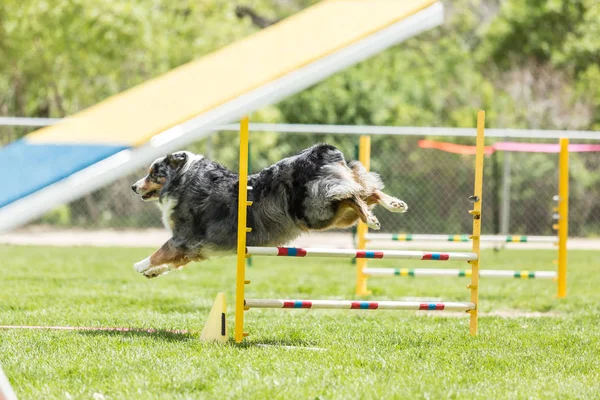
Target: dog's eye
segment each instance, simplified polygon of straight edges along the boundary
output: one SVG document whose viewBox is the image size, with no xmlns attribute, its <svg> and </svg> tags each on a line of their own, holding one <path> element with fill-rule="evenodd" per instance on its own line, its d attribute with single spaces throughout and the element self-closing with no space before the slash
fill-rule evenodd
<svg viewBox="0 0 600 400">
<path fill-rule="evenodd" d="M 160 175 L 155 173 L 151 173 L 149 176 L 150 180 L 154 182 L 157 182 L 161 177 Z"/>
</svg>

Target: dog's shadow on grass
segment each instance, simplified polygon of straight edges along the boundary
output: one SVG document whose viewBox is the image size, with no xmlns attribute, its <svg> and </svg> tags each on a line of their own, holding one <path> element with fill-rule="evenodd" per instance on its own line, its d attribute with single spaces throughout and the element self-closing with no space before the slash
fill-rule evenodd
<svg viewBox="0 0 600 400">
<path fill-rule="evenodd" d="M 299 339 L 257 339 L 255 340 L 245 340 L 244 342 L 234 345 L 241 349 L 264 348 L 285 348 L 299 350 L 304 350 L 323 351 L 328 349 L 317 347 L 317 343 L 305 340 Z"/>
<path fill-rule="evenodd" d="M 188 341 L 197 340 L 199 337 L 199 333 L 183 331 L 177 331 L 161 329 L 135 329 L 121 329 L 117 330 L 95 329 L 77 331 L 79 334 L 93 336 L 116 337 L 130 337 L 145 338 L 171 342 Z"/>
<path fill-rule="evenodd" d="M 126 337 L 147 338 L 156 340 L 172 342 L 187 341 L 199 341 L 200 332 L 179 331 L 160 329 L 113 328 L 97 328 L 99 329 L 90 328 L 83 330 L 78 330 L 79 334 L 91 336 L 116 337 L 128 338 Z M 315 342 L 299 339 L 265 339 L 247 340 L 238 344 L 234 342 L 232 337 L 227 343 L 241 349 L 264 348 L 284 348 L 296 350 L 323 351 L 327 349 L 317 347 Z"/>
</svg>

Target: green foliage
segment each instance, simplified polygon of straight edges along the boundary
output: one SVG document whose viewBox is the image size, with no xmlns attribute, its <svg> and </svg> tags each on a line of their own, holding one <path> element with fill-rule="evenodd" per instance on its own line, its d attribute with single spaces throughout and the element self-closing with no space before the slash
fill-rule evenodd
<svg viewBox="0 0 600 400">
<path fill-rule="evenodd" d="M 578 72 L 586 70 L 590 65 L 600 61 L 600 4 L 595 0 L 574 0 L 569 1 L 557 0 L 510 0 L 503 3 L 500 15 L 493 21 L 488 30 L 483 53 L 492 58 L 496 65 L 505 68 L 510 68 L 512 62 L 528 63 L 532 57 L 541 62 L 551 62 L 559 66 L 573 68 Z"/>
<path fill-rule="evenodd" d="M 585 3 L 593 3 L 586 0 L 569 1 L 557 0 L 510 0 L 503 3 L 500 16 L 493 21 L 488 30 L 484 53 L 490 56 L 497 66 L 508 68 L 515 59 L 524 64 L 533 58 L 540 62 L 546 62 L 552 60 L 556 52 L 561 50 L 569 36 L 573 34 L 572 27 L 578 24 L 581 20 L 585 11 Z"/>
<path fill-rule="evenodd" d="M 194 1 L 188 0 L 147 2 L 143 0 L 126 1 L 74 0 L 59 2 L 31 0 L 6 0 L 0 6 L 0 14 L 5 16 L 0 22 L 0 61 L 0 87 L 7 88 L 1 101 L 7 114 L 61 116 L 76 112 L 109 96 L 169 70 L 181 64 L 225 45 L 248 34 L 248 25 L 243 23 L 232 23 L 234 3 L 219 1 Z M 228 20 L 227 29 L 221 28 Z"/>
<path fill-rule="evenodd" d="M 69 207 L 65 205 L 62 205 L 47 213 L 41 218 L 40 217 L 39 223 L 65 227 L 72 225 L 71 215 L 71 211 Z"/>
<path fill-rule="evenodd" d="M 528 69 L 534 73 L 541 66 L 549 66 L 551 74 L 540 74 L 544 80 L 561 79 L 561 87 L 540 96 L 546 98 L 551 96 L 559 98 L 574 89 L 575 93 L 569 94 L 567 100 L 560 108 L 566 109 L 575 114 L 582 112 L 571 105 L 579 101 L 587 106 L 589 114 L 579 126 L 570 128 L 587 129 L 598 129 L 600 121 L 600 80 L 597 75 L 600 64 L 600 3 L 596 0 L 510 0 L 503 3 L 498 17 L 493 20 L 486 32 L 485 39 L 476 53 L 477 58 L 494 71 L 507 71 L 523 68 Z M 545 128 L 564 128 L 549 123 Z M 497 78 L 505 78 L 506 74 Z M 564 93 L 556 93 L 557 89 Z"/>
<path fill-rule="evenodd" d="M 504 77 L 494 73 L 530 63 L 546 63 L 573 71 L 573 81 L 567 82 L 597 110 L 600 90 L 588 90 L 598 87 L 598 71 L 600 48 L 600 7 L 595 0 L 560 1 L 512 0 L 501 3 L 495 0 L 462 0 L 447 3 L 447 21 L 443 26 L 423 34 L 283 102 L 278 107 L 279 111 L 263 119 L 293 122 L 367 124 L 472 126 L 474 108 L 488 109 L 488 121 L 492 126 L 528 127 L 512 94 L 506 92 Z M 234 41 L 256 30 L 248 20 L 239 21 L 235 16 L 235 3 L 222 0 L 134 1 L 73 0 L 59 3 L 33 0 L 6 0 L 0 5 L 0 111 L 5 114 L 35 116 L 60 116 L 73 113 L 100 100 Z M 312 0 L 277 1 L 256 0 L 246 3 L 270 19 L 280 19 L 316 1 Z"/>
<path fill-rule="evenodd" d="M 477 107 L 486 109 L 488 125 L 496 127 L 560 129 L 565 128 L 590 129 L 598 124 L 600 87 L 598 76 L 600 37 L 599 5 L 595 0 L 564 1 L 510 0 L 499 5 L 496 1 L 458 1 L 446 4 L 447 19 L 444 25 L 421 35 L 341 73 L 283 102 L 278 106 L 285 121 L 308 123 L 375 124 L 421 126 L 473 126 Z M 548 96 L 556 96 L 558 112 L 567 114 L 586 112 L 570 121 L 543 116 L 533 121 L 529 114 L 538 104 L 547 101 Z M 521 99 L 518 92 L 529 83 L 519 81 L 519 76 L 509 75 L 524 68 L 530 70 L 534 80 L 560 81 L 552 86 L 540 81 L 532 99 Z M 565 92 L 559 96 L 556 91 Z"/>
</svg>

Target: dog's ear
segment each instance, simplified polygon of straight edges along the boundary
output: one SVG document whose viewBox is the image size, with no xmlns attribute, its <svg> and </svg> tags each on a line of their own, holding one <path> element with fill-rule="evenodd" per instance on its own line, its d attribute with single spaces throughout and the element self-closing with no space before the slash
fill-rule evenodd
<svg viewBox="0 0 600 400">
<path fill-rule="evenodd" d="M 166 159 L 167 164 L 173 167 L 178 167 L 182 165 L 186 162 L 187 158 L 187 157 L 186 153 L 176 153 L 172 154 L 167 154 Z"/>
</svg>

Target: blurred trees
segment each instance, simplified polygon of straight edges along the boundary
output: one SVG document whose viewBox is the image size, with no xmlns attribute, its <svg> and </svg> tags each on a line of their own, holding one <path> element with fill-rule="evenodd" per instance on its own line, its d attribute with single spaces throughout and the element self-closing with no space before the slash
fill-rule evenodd
<svg viewBox="0 0 600 400">
<path fill-rule="evenodd" d="M 487 109 L 489 125 L 496 127 L 558 129 L 600 129 L 600 106 L 598 99 L 600 92 L 600 3 L 596 0 L 552 1 L 542 0 L 459 0 L 446 3 L 446 21 L 443 26 L 409 40 L 296 96 L 285 101 L 279 107 L 285 120 L 293 122 L 443 126 L 473 126 L 475 117 L 473 110 L 479 107 Z"/>
<path fill-rule="evenodd" d="M 489 124 L 498 127 L 519 127 L 600 129 L 600 3 L 596 0 L 457 0 L 446 4 L 446 21 L 443 26 L 421 35 L 341 73 L 281 103 L 267 118 L 290 122 L 451 126 L 473 126 L 473 108 L 481 107 L 487 109 Z M 248 19 L 236 19 L 236 6 L 249 5 L 266 20 L 277 20 L 311 4 L 316 0 L 256 0 L 240 3 L 223 0 L 130 0 L 72 0 L 61 2 L 46 0 L 5 0 L 0 5 L 0 113 L 6 115 L 39 116 L 61 116 L 73 113 L 111 95 L 221 47 L 257 30 Z M 550 100 L 556 104 L 541 107 L 536 118 L 531 118 L 531 109 Z"/>
<path fill-rule="evenodd" d="M 0 109 L 4 115 L 40 116 L 61 116 L 75 112 L 105 98 L 249 34 L 247 26 L 235 22 L 232 3 L 223 1 L 159 0 L 150 2 L 143 0 L 73 0 L 56 2 L 48 0 L 5 0 L 0 3 Z"/>
</svg>

